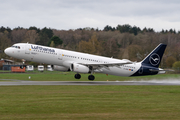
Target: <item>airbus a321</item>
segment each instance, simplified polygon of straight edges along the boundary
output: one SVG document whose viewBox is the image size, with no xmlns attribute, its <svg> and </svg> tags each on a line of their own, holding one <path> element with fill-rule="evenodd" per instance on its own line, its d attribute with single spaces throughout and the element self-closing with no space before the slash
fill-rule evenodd
<svg viewBox="0 0 180 120">
<path fill-rule="evenodd" d="M 4 52 L 9 56 L 19 59 L 23 59 L 28 61 L 32 61 L 41 63 L 50 64 L 55 67 L 55 66 L 58 67 L 58 70 L 63 71 L 72 71 L 76 72 L 75 76 L 73 76 L 77 79 L 80 79 L 81 77 L 80 73 L 91 73 L 88 77 L 89 80 L 94 80 L 95 78 L 96 77 L 92 74 L 95 72 L 114 75 L 119 76 L 129 76 L 127 77 L 134 76 L 155 75 L 161 73 L 165 73 L 164 69 L 158 68 L 165 50 L 166 46 L 165 44 L 160 44 L 146 57 L 140 62 L 132 62 L 126 59 L 121 59 L 123 60 L 111 58 L 94 55 L 78 52 L 61 49 L 32 44 L 26 43 L 17 43 L 5 49 Z M 25 65 L 24 64 L 21 68 L 25 67 Z"/>
</svg>

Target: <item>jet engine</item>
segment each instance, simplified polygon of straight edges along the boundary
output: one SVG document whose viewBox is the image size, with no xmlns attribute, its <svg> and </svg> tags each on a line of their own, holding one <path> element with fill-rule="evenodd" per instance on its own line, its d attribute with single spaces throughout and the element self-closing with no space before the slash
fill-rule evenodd
<svg viewBox="0 0 180 120">
<path fill-rule="evenodd" d="M 72 64 L 71 65 L 71 69 L 70 67 L 71 71 L 73 71 L 79 73 L 90 73 L 90 71 L 89 67 L 75 63 L 74 63 Z"/>
<path fill-rule="evenodd" d="M 54 65 L 50 66 L 54 69 L 52 70 L 59 71 L 70 71 L 70 69 L 66 67 L 62 66 Z"/>
</svg>

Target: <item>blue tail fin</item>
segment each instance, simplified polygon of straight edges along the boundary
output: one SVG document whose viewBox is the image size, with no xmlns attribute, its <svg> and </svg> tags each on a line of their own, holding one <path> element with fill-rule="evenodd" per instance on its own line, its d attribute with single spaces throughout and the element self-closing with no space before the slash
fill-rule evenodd
<svg viewBox="0 0 180 120">
<path fill-rule="evenodd" d="M 166 44 L 162 44 L 162 43 L 158 45 L 144 60 L 142 60 L 142 64 L 143 64 L 154 67 L 159 67 L 159 65 L 161 61 L 163 55 L 167 45 Z"/>
</svg>

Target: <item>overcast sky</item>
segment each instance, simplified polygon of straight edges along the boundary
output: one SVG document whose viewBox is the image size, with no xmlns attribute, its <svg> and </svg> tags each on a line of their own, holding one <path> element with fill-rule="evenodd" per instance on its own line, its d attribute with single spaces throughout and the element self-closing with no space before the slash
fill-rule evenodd
<svg viewBox="0 0 180 120">
<path fill-rule="evenodd" d="M 180 0 L 0 0 L 0 26 L 9 27 L 12 29 L 19 26 L 21 27 L 28 28 L 31 26 L 36 26 L 37 28 L 41 28 L 48 27 L 60 30 L 65 30 L 81 28 L 89 27 L 103 29 L 107 25 L 111 25 L 109 26 L 115 27 L 119 24 L 121 25 L 125 24 L 129 24 L 132 26 L 136 26 L 142 29 L 145 27 L 152 28 L 156 31 L 160 31 L 163 29 L 176 29 L 176 32 L 180 30 Z"/>
</svg>

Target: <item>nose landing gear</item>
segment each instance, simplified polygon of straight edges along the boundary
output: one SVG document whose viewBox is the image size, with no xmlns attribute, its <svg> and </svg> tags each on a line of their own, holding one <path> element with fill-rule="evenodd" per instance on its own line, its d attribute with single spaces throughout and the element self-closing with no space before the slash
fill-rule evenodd
<svg viewBox="0 0 180 120">
<path fill-rule="evenodd" d="M 25 66 L 26 68 L 25 61 L 26 60 L 22 59 L 23 63 L 24 64 L 20 65 L 20 67 L 22 70 Z"/>
</svg>

